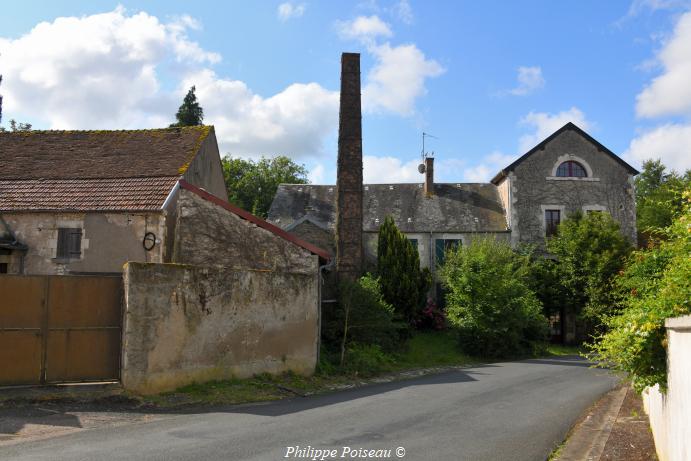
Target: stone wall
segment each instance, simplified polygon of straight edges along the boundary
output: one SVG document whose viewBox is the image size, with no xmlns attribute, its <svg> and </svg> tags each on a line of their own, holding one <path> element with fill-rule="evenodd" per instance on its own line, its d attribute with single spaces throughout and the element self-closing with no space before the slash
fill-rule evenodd
<svg viewBox="0 0 691 461">
<path fill-rule="evenodd" d="M 659 390 L 658 385 L 643 392 L 644 407 L 649 416 L 658 456 L 661 461 L 683 461 L 691 459 L 691 315 L 666 320 L 666 326 L 668 334 L 667 352 L 668 370 L 667 374 L 668 388 L 667 393 L 663 394 Z"/>
<path fill-rule="evenodd" d="M 607 210 L 621 225 L 622 233 L 636 244 L 635 202 L 632 175 L 620 164 L 574 130 L 566 130 L 560 134 L 516 166 L 514 172 L 509 177 L 509 189 L 506 194 L 510 199 L 509 209 L 513 243 L 531 243 L 543 246 L 545 237 L 544 216 L 544 209 L 560 209 L 562 213 L 562 220 L 570 213 L 577 211 L 596 210 Z M 557 165 L 568 160 L 574 160 L 584 165 L 589 172 L 588 178 L 557 178 L 554 171 Z"/>
<path fill-rule="evenodd" d="M 316 365 L 318 341 L 318 283 L 316 270 L 310 274 L 290 271 L 240 270 L 217 267 L 212 268 L 186 265 L 128 263 L 124 269 L 125 313 L 123 332 L 123 354 L 122 383 L 126 390 L 146 394 L 167 391 L 189 383 L 236 377 L 241 378 L 264 372 L 277 373 L 289 370 L 307 375 L 312 373 Z"/>
<path fill-rule="evenodd" d="M 229 200 L 225 185 L 218 146 L 213 127 L 202 143 L 197 154 L 185 172 L 183 177 L 187 182 L 201 188 L 225 201 Z"/>
<path fill-rule="evenodd" d="M 250 222 L 243 219 L 215 203 L 211 202 L 188 190 L 180 189 L 177 202 L 177 219 L 172 262 L 204 266 L 219 266 L 240 269 L 284 270 L 301 273 L 316 275 L 318 264 L 318 257 L 306 250 Z"/>
<path fill-rule="evenodd" d="M 30 247 L 23 260 L 24 273 L 30 275 L 44 275 L 79 273 L 120 273 L 125 261 L 160 262 L 164 261 L 166 229 L 164 216 L 162 212 L 140 213 L 37 213 L 3 213 L 3 217 L 20 241 Z M 56 259 L 58 231 L 60 227 L 82 228 L 81 253 L 79 258 L 64 260 Z M 9 262 L 8 273 L 19 273 L 21 263 L 18 255 L 0 255 L 0 262 Z M 156 235 L 157 243 L 151 251 L 145 250 L 142 243 L 146 232 L 152 232 Z"/>
</svg>

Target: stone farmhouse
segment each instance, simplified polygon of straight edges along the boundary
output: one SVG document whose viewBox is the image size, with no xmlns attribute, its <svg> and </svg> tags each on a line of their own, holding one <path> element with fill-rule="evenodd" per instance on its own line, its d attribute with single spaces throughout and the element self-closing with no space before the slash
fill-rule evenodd
<svg viewBox="0 0 691 461">
<path fill-rule="evenodd" d="M 330 253 L 228 203 L 214 127 L 194 127 L 123 131 L 37 131 L 0 134 L 0 385 L 85 381 L 120 380 L 126 389 L 147 393 L 172 389 L 191 382 L 290 370 L 308 375 L 314 371 L 319 349 L 319 271 L 331 258 Z"/>
</svg>

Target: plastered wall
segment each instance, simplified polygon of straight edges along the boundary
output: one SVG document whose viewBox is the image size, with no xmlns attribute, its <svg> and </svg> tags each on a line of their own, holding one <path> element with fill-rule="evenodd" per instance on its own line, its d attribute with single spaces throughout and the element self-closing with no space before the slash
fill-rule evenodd
<svg viewBox="0 0 691 461">
<path fill-rule="evenodd" d="M 212 268 L 177 264 L 156 264 L 128 263 L 124 271 L 125 305 L 122 382 L 125 389 L 145 394 L 171 390 L 188 383 L 235 377 L 241 378 L 264 372 L 277 373 L 289 370 L 302 374 L 311 374 L 316 366 L 318 337 L 318 286 L 316 268 L 312 274 L 286 271 L 238 270 L 219 267 Z"/>
</svg>

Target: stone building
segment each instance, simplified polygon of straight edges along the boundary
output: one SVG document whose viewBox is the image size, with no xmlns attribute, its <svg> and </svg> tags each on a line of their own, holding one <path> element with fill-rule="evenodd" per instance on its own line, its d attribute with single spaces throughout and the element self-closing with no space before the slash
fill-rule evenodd
<svg viewBox="0 0 691 461">
<path fill-rule="evenodd" d="M 375 259 L 378 228 L 387 216 L 392 216 L 397 226 L 417 245 L 422 266 L 434 269 L 443 258 L 445 249 L 458 245 L 468 245 L 476 235 L 490 236 L 508 241 L 514 246 L 525 243 L 544 248 L 545 238 L 551 235 L 560 221 L 573 212 L 607 211 L 620 223 L 623 234 L 635 244 L 636 230 L 633 179 L 637 171 L 574 124 L 568 123 L 499 173 L 488 183 L 434 183 L 432 158 L 427 158 L 425 182 L 414 184 L 364 184 L 363 189 L 363 239 L 365 251 L 365 265 L 371 267 Z M 269 213 L 269 221 L 306 240 L 333 249 L 336 209 L 336 188 L 331 185 L 284 185 L 279 187 Z"/>
<path fill-rule="evenodd" d="M 0 239 L 15 242 L 15 248 L 0 248 L 0 272 L 19 274 L 88 274 L 121 273 L 125 261 L 162 262 L 170 259 L 169 234 L 174 226 L 178 181 L 182 178 L 220 197 L 227 197 L 213 127 L 202 126 L 170 129 L 115 131 L 40 131 L 0 133 Z"/>
</svg>

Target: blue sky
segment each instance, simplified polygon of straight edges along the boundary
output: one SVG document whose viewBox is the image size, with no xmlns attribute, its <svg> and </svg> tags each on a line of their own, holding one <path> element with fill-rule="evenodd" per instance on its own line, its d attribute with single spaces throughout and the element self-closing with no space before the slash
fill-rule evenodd
<svg viewBox="0 0 691 461">
<path fill-rule="evenodd" d="M 427 142 L 437 159 L 436 175 L 440 181 L 487 181 L 494 173 L 568 121 L 573 121 L 636 167 L 646 158 L 658 157 L 675 169 L 691 168 L 691 0 L 584 1 L 420 1 L 412 0 L 330 1 L 182 2 L 172 1 L 29 1 L 5 5 L 0 20 L 0 72 L 4 77 L 0 92 L 4 97 L 3 123 L 12 117 L 45 129 L 138 128 L 168 126 L 187 89 L 193 84 L 206 114 L 205 122 L 215 125 L 222 153 L 250 157 L 284 154 L 309 167 L 313 182 L 334 182 L 340 52 L 362 52 L 365 176 L 367 182 L 418 182 L 423 178 L 416 172 L 423 130 L 437 137 Z"/>
</svg>

